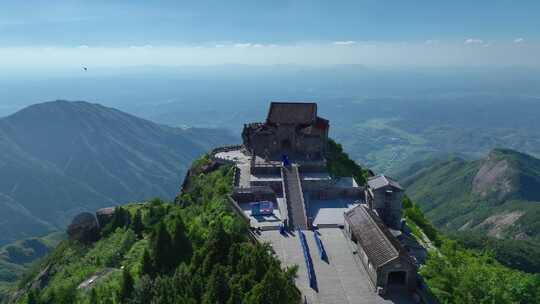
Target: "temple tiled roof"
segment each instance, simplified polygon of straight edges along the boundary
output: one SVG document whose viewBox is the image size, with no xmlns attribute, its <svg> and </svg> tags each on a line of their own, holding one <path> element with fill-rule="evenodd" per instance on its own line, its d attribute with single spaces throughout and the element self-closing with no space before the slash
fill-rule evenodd
<svg viewBox="0 0 540 304">
<path fill-rule="evenodd" d="M 277 124 L 311 124 L 316 120 L 317 116 L 317 107 L 316 103 L 285 102 L 271 102 L 271 103 L 267 118 L 267 122 Z"/>
<path fill-rule="evenodd" d="M 369 187 L 373 189 L 378 189 L 387 186 L 391 186 L 400 190 L 404 190 L 403 189 L 399 183 L 391 178 L 384 175 L 379 175 L 369 179 L 368 182 Z"/>
<path fill-rule="evenodd" d="M 364 205 L 360 205 L 345 213 L 345 220 L 348 222 L 352 232 L 373 265 L 376 268 L 396 259 L 397 259 L 404 250 L 398 241 L 375 213 Z"/>
</svg>

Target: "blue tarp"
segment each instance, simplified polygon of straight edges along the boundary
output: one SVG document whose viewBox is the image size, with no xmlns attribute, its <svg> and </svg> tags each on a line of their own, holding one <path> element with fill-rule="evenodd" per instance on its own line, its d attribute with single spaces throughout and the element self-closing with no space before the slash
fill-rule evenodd
<svg viewBox="0 0 540 304">
<path fill-rule="evenodd" d="M 252 216 L 269 215 L 273 214 L 273 203 L 269 201 L 262 201 L 258 202 L 254 202 L 250 204 Z"/>
</svg>

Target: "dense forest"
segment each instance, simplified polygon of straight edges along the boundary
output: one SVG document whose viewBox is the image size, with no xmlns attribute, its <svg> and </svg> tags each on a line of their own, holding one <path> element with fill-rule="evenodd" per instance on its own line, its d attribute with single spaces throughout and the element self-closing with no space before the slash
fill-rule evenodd
<svg viewBox="0 0 540 304">
<path fill-rule="evenodd" d="M 101 232 L 101 239 L 93 244 L 84 244 L 73 241 L 64 241 L 18 285 L 25 293 L 18 298 L 18 303 L 231 303 L 299 303 L 300 295 L 294 284 L 295 268 L 282 269 L 279 261 L 271 255 L 271 250 L 267 245 L 254 244 L 248 240 L 246 224 L 233 215 L 226 202 L 226 196 L 231 190 L 232 168 L 225 166 L 206 174 L 200 173 L 199 169 L 208 162 L 208 157 L 195 162 L 187 191 L 178 197 L 175 204 L 163 202 L 157 199 L 145 204 L 131 204 L 117 208 L 111 221 Z M 42 279 L 36 285 L 36 277 Z M 38 286 L 45 280 L 43 288 Z M 42 277 L 45 269 L 47 277 Z"/>
</svg>

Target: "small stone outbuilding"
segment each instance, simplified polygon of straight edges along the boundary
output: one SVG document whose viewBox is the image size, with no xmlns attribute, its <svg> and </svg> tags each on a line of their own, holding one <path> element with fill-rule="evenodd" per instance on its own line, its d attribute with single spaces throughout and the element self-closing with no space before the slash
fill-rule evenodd
<svg viewBox="0 0 540 304">
<path fill-rule="evenodd" d="M 369 178 L 367 183 L 368 185 L 366 196 L 366 200 L 369 208 L 375 211 L 387 226 L 393 229 L 400 230 L 401 228 L 401 219 L 402 201 L 404 193 L 402 186 L 398 182 L 387 176 L 383 175 L 380 175 Z"/>
<path fill-rule="evenodd" d="M 396 238 L 377 215 L 371 210 L 366 205 L 362 204 L 345 213 L 345 231 L 357 247 L 357 253 L 374 287 L 386 290 L 393 287 L 397 287 L 406 288 L 413 291 L 416 287 L 417 277 L 417 268 L 412 259 Z"/>
</svg>

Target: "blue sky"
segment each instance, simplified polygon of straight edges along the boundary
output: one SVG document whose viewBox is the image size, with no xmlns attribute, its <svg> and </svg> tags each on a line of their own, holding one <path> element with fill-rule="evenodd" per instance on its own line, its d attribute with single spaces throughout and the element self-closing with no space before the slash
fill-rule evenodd
<svg viewBox="0 0 540 304">
<path fill-rule="evenodd" d="M 325 1 L 151 1 L 134 0 L 128 1 L 79 0 L 21 1 L 1 0 L 0 5 L 0 64 L 36 64 L 47 61 L 52 64 L 74 65 L 79 61 L 101 62 L 106 66 L 118 61 L 123 65 L 152 64 L 152 58 L 162 57 L 156 64 L 164 65 L 237 63 L 256 64 L 270 63 L 329 64 L 354 63 L 379 65 L 384 62 L 399 63 L 401 56 L 406 65 L 514 65 L 535 66 L 539 64 L 536 53 L 539 49 L 540 33 L 540 1 L 481 0 L 425 1 L 385 1 L 381 0 Z M 140 55 L 143 45 L 147 55 Z M 301 60 L 307 52 L 309 60 Z"/>
</svg>

